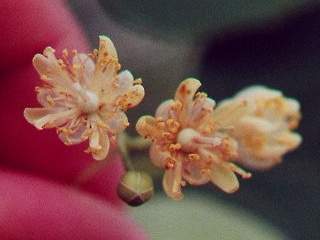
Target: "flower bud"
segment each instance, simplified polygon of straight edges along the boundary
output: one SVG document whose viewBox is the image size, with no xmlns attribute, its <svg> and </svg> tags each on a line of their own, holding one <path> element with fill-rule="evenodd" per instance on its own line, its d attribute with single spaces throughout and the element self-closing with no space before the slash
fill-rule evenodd
<svg viewBox="0 0 320 240">
<path fill-rule="evenodd" d="M 129 205 L 132 206 L 138 206 L 146 202 L 153 196 L 154 190 L 152 178 L 146 173 L 145 172 L 133 171 L 128 171 L 122 176 L 117 188 L 118 196 Z"/>
</svg>

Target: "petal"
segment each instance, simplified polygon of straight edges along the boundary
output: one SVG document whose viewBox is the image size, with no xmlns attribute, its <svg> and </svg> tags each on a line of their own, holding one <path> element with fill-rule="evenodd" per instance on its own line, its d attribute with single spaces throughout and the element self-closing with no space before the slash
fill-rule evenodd
<svg viewBox="0 0 320 240">
<path fill-rule="evenodd" d="M 143 86 L 139 84 L 132 86 L 126 93 L 118 98 L 119 99 L 118 101 L 121 108 L 121 109 L 126 110 L 134 107 L 140 103 L 144 97 L 145 93 Z"/>
<path fill-rule="evenodd" d="M 124 131 L 129 125 L 128 119 L 126 115 L 123 111 L 117 111 L 119 112 L 111 113 L 110 112 L 110 116 L 104 116 L 103 119 L 106 119 L 105 122 L 108 126 L 109 131 L 114 134 L 118 134 Z"/>
<path fill-rule="evenodd" d="M 185 127 L 187 123 L 188 119 L 191 115 L 191 109 L 194 96 L 201 84 L 199 80 L 191 78 L 189 78 L 180 83 L 175 95 L 175 100 L 179 101 L 182 105 L 182 110 L 179 116 L 182 127 Z"/>
<path fill-rule="evenodd" d="M 239 186 L 239 182 L 236 175 L 224 164 L 215 164 L 209 174 L 211 179 L 212 183 L 222 190 L 227 193 L 232 193 L 238 190 Z"/>
<path fill-rule="evenodd" d="M 301 144 L 302 140 L 302 138 L 300 134 L 291 132 L 292 131 L 283 131 L 282 133 L 277 136 L 276 135 L 275 141 L 279 144 L 287 146 L 288 150 L 292 150 L 296 148 Z"/>
<path fill-rule="evenodd" d="M 239 157 L 237 160 L 240 164 L 248 168 L 253 169 L 261 170 L 265 170 L 269 169 L 275 165 L 280 163 L 281 161 L 281 159 L 277 158 L 271 158 L 263 159 L 257 158 L 251 154 L 248 153 L 244 147 L 243 149 L 240 145 L 239 152 Z"/>
<path fill-rule="evenodd" d="M 144 137 L 150 138 L 155 140 L 157 139 L 161 139 L 162 137 L 161 132 L 158 127 L 157 124 L 157 122 L 155 118 L 151 116 L 143 116 L 141 117 L 140 117 L 136 125 L 136 129 L 138 133 Z"/>
<path fill-rule="evenodd" d="M 158 107 L 155 114 L 155 117 L 160 117 L 164 120 L 167 120 L 169 118 L 174 118 L 176 114 L 174 114 L 172 109 L 172 105 L 174 102 L 174 100 L 170 99 L 171 100 L 167 100 L 161 103 Z"/>
<path fill-rule="evenodd" d="M 124 70 L 118 74 L 118 82 L 119 86 L 117 90 L 118 91 L 122 92 L 122 93 L 127 91 L 129 88 L 133 86 L 133 82 L 134 80 L 133 76 L 129 70 Z"/>
<path fill-rule="evenodd" d="M 213 110 L 216 103 L 213 99 L 206 97 L 199 97 L 201 98 L 196 98 L 193 104 L 188 122 L 189 123 L 187 124 L 196 129 L 201 126 L 203 128 L 207 127 L 202 125 L 204 124 L 209 124 L 210 126 L 210 119 L 208 118 L 212 118 L 212 114 L 214 110 Z"/>
<path fill-rule="evenodd" d="M 301 119 L 300 107 L 300 103 L 296 100 L 295 99 L 287 98 L 286 101 L 286 110 L 284 118 L 284 120 L 286 123 L 289 129 L 293 129 L 297 128 Z"/>
<path fill-rule="evenodd" d="M 98 62 L 104 58 L 107 54 L 110 57 L 116 58 L 117 59 L 118 57 L 117 52 L 113 43 L 110 38 L 106 37 L 108 36 L 100 35 L 99 38 L 99 49 Z"/>
<path fill-rule="evenodd" d="M 90 88 L 100 94 L 102 92 L 108 92 L 113 89 L 112 85 L 116 79 L 117 71 L 119 70 L 120 66 L 118 62 L 118 58 L 116 50 L 112 42 L 108 37 L 104 36 L 99 36 L 99 47 L 94 74 L 93 80 L 90 85 Z"/>
<path fill-rule="evenodd" d="M 40 108 L 26 108 L 24 111 L 24 116 L 27 121 L 38 129 L 40 130 L 44 128 L 51 128 L 58 127 L 66 123 L 72 119 L 77 117 L 79 113 L 77 109 L 72 109 L 68 110 L 62 109 Z"/>
<path fill-rule="evenodd" d="M 78 144 L 84 141 L 88 138 L 87 131 L 88 130 L 86 120 L 85 122 L 83 118 L 78 118 L 71 121 L 70 121 L 65 125 L 58 131 L 58 135 L 60 139 L 63 143 L 67 145 L 71 145 Z"/>
<path fill-rule="evenodd" d="M 169 158 L 171 157 L 170 153 L 161 149 L 161 146 L 155 143 L 152 143 L 150 147 L 149 154 L 151 160 L 154 165 L 161 168 L 165 168 L 164 167 L 168 159 Z"/>
<path fill-rule="evenodd" d="M 258 169 L 264 169 L 269 168 L 274 165 L 280 163 L 283 155 L 299 146 L 302 140 L 301 136 L 297 133 L 293 133 L 286 129 L 280 129 L 272 123 L 265 120 L 265 119 L 254 117 L 246 117 L 241 120 L 238 127 L 234 132 L 239 143 L 240 162 L 251 168 Z"/>
<path fill-rule="evenodd" d="M 66 107 L 70 108 L 75 107 L 76 103 L 75 104 L 75 100 L 73 97 L 60 94 L 58 90 L 54 88 L 38 87 L 36 88 L 37 94 L 37 99 L 39 103 L 43 106 L 48 108 L 59 107 L 66 108 Z"/>
<path fill-rule="evenodd" d="M 206 171 L 203 171 L 203 167 L 201 165 L 202 160 L 197 161 L 197 160 L 193 161 L 188 161 L 184 162 L 183 167 L 183 179 L 186 180 L 189 184 L 194 185 L 202 185 L 207 183 L 210 179 L 209 175 L 204 172 Z"/>
<path fill-rule="evenodd" d="M 103 129 L 95 129 L 97 130 L 93 130 L 92 134 L 89 137 L 89 142 L 90 152 L 91 152 L 94 159 L 97 160 L 104 160 L 107 156 L 109 151 L 110 145 L 109 137 L 108 136 L 107 132 L 102 130 Z"/>
<path fill-rule="evenodd" d="M 248 104 L 248 102 L 244 100 L 239 101 L 233 100 L 225 100 L 220 103 L 214 111 L 212 116 L 215 122 L 219 127 L 224 128 L 235 126 L 239 120 L 240 119 L 245 116 L 249 115 L 255 109 L 253 109 L 251 104 Z"/>
<path fill-rule="evenodd" d="M 43 51 L 43 55 L 41 54 L 36 54 L 33 59 L 33 64 L 35 68 L 38 72 L 42 80 L 50 84 L 51 85 L 62 87 L 64 89 L 73 89 L 72 84 L 73 86 L 73 83 L 68 74 L 59 64 L 57 59 L 54 54 L 54 49 L 50 48 L 52 47 L 48 47 Z"/>
<path fill-rule="evenodd" d="M 74 67 L 75 71 L 76 78 L 80 83 L 82 85 L 88 87 L 90 86 L 90 82 L 92 81 L 95 68 L 95 64 L 91 58 L 86 54 L 82 53 L 77 53 L 73 58 L 72 63 L 73 61 L 73 66 L 77 66 L 75 69 Z"/>
<path fill-rule="evenodd" d="M 165 171 L 163 178 L 163 186 L 164 190 L 167 195 L 175 200 L 181 200 L 183 197 L 183 195 L 181 191 L 182 169 L 182 163 L 181 161 L 177 161 L 174 168 L 170 169 Z"/>
<path fill-rule="evenodd" d="M 246 88 L 242 90 L 238 93 L 236 94 L 235 98 L 240 99 L 251 100 L 255 101 L 259 99 L 269 99 L 279 97 L 283 96 L 282 95 L 281 91 L 270 89 L 264 86 L 256 85 L 258 86 L 253 86 Z"/>
<path fill-rule="evenodd" d="M 188 78 L 181 82 L 176 92 L 175 96 L 175 100 L 177 100 L 184 104 L 190 104 L 192 101 L 194 96 L 198 89 L 201 85 L 200 81 L 196 79 L 192 78 Z"/>
</svg>

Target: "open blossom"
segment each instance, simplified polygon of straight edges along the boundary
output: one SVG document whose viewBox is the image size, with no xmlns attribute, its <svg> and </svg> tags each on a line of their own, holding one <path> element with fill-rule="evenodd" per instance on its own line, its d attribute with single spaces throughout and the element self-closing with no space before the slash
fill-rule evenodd
<svg viewBox="0 0 320 240">
<path fill-rule="evenodd" d="M 227 115 L 222 111 L 216 121 L 211 117 L 214 111 L 215 101 L 207 97 L 206 93 L 196 93 L 201 84 L 198 80 L 190 78 L 183 81 L 177 89 L 174 99 L 163 102 L 158 108 L 154 117 L 150 116 L 144 116 L 140 118 L 136 126 L 137 131 L 143 136 L 152 140 L 152 144 L 150 150 L 150 158 L 155 165 L 164 169 L 163 186 L 167 195 L 177 200 L 182 198 L 181 186 L 185 186 L 188 183 L 192 185 L 201 185 L 210 181 L 224 191 L 230 193 L 235 191 L 239 188 L 239 184 L 236 173 L 247 179 L 250 175 L 231 162 L 238 158 L 238 145 L 236 141 L 227 134 L 230 120 Z M 237 107 L 241 110 L 244 104 L 242 103 Z"/>
<path fill-rule="evenodd" d="M 36 88 L 38 102 L 43 106 L 38 108 L 25 108 L 24 115 L 27 121 L 32 124 L 38 129 L 51 128 L 56 128 L 60 139 L 67 145 L 78 144 L 89 139 L 89 145 L 87 152 L 91 153 L 94 159 L 99 160 L 105 159 L 108 153 L 110 145 L 110 139 L 112 139 L 129 125 L 125 112 L 126 110 L 135 106 L 140 103 L 144 96 L 144 88 L 142 87 L 140 78 L 135 80 L 130 72 L 126 70 L 119 73 L 120 67 L 116 50 L 110 39 L 104 36 L 100 36 L 99 49 L 94 51 L 90 54 L 78 53 L 74 50 L 71 54 L 64 50 L 61 59 L 57 59 L 54 53 L 54 49 L 47 47 L 42 54 L 36 54 L 33 59 L 33 64 L 38 72 L 44 85 Z"/>
<path fill-rule="evenodd" d="M 217 106 L 217 111 L 224 111 L 239 102 L 243 101 L 247 101 L 247 112 L 235 121 L 231 123 L 234 129 L 231 132 L 232 136 L 238 141 L 239 147 L 239 161 L 246 166 L 256 169 L 267 169 L 281 162 L 283 155 L 288 152 L 296 148 L 301 144 L 302 137 L 298 134 L 291 131 L 298 126 L 301 116 L 299 103 L 294 99 L 284 97 L 280 91 L 274 90 L 261 86 L 252 86 L 240 92 L 233 98 L 226 100 Z"/>
</svg>

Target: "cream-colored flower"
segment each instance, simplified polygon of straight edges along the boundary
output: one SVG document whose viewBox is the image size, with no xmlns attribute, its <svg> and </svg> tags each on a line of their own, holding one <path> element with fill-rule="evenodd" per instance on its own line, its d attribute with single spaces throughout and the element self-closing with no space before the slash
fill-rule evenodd
<svg viewBox="0 0 320 240">
<path fill-rule="evenodd" d="M 42 54 L 36 54 L 33 59 L 33 64 L 40 76 L 43 82 L 42 86 L 36 88 L 38 102 L 43 106 L 39 108 L 25 108 L 24 115 L 27 121 L 32 124 L 38 129 L 51 128 L 56 128 L 60 139 L 67 145 L 77 144 L 89 139 L 89 147 L 87 151 L 91 153 L 94 159 L 101 160 L 105 159 L 109 151 L 110 141 L 109 136 L 112 139 L 129 125 L 128 120 L 124 112 L 140 103 L 144 96 L 144 88 L 142 87 L 140 78 L 135 80 L 130 72 L 126 70 L 119 73 L 120 67 L 116 50 L 110 39 L 104 36 L 100 36 L 99 49 L 90 54 L 78 53 L 74 50 L 71 55 L 64 49 L 62 59 L 57 59 L 54 53 L 54 49 L 47 47 Z"/>
<path fill-rule="evenodd" d="M 225 111 L 238 102 L 247 101 L 247 113 L 232 122 L 233 130 L 231 134 L 239 142 L 239 161 L 246 166 L 256 169 L 266 169 L 271 167 L 280 162 L 284 154 L 298 147 L 302 139 L 300 135 L 291 131 L 297 127 L 301 117 L 299 104 L 296 100 L 284 97 L 280 91 L 274 90 L 261 86 L 252 86 L 240 92 L 233 98 L 225 100 L 217 106 L 217 111 Z"/>
<path fill-rule="evenodd" d="M 150 116 L 144 116 L 139 119 L 136 128 L 140 135 L 151 139 L 153 142 L 150 149 L 150 157 L 153 163 L 157 166 L 165 169 L 163 180 L 163 186 L 166 193 L 171 197 L 177 200 L 183 197 L 181 187 L 188 183 L 192 185 L 201 185 L 210 181 L 220 188 L 224 191 L 230 193 L 235 191 L 240 187 L 235 172 L 245 178 L 251 177 L 250 175 L 229 161 L 234 160 L 238 157 L 238 146 L 237 142 L 226 134 L 229 129 L 224 129 L 224 125 L 220 125 L 211 117 L 214 111 L 215 101 L 207 97 L 205 93 L 196 93 L 201 84 L 198 80 L 190 78 L 183 81 L 178 88 L 174 100 L 167 100 L 159 106 L 154 117 Z M 221 118 L 228 117 L 221 115 Z M 242 109 L 241 104 L 238 109 Z"/>
</svg>

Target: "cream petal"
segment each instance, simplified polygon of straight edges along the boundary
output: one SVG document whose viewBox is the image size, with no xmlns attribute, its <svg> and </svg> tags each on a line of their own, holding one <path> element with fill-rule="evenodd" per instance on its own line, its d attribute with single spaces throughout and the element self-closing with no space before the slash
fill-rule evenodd
<svg viewBox="0 0 320 240">
<path fill-rule="evenodd" d="M 124 131 L 129 125 L 128 119 L 125 113 L 121 111 L 120 111 L 113 113 L 109 113 L 109 116 L 105 116 L 102 118 L 106 120 L 104 121 L 107 125 L 110 132 L 116 135 Z"/>
<path fill-rule="evenodd" d="M 240 164 L 248 168 L 252 169 L 261 170 L 265 170 L 269 169 L 274 166 L 280 163 L 281 163 L 281 158 L 268 158 L 264 159 L 258 158 L 247 152 L 245 148 L 242 148 L 240 145 L 239 152 L 239 157 L 237 160 Z"/>
<path fill-rule="evenodd" d="M 202 185 L 207 183 L 210 179 L 209 174 L 205 173 L 207 172 L 202 170 L 205 169 L 201 165 L 202 160 L 198 160 L 200 161 L 185 161 L 183 164 L 183 179 L 187 181 L 189 184 L 194 185 Z"/>
<path fill-rule="evenodd" d="M 273 124 L 262 119 L 255 120 L 252 116 L 251 118 L 247 118 L 247 121 L 241 121 L 239 127 L 238 134 L 237 138 L 240 144 L 239 151 L 240 158 L 239 161 L 244 165 L 249 167 L 253 169 L 267 169 L 281 162 L 281 159 L 284 154 L 298 147 L 301 143 L 302 139 L 300 135 L 296 133 L 293 133 L 288 130 L 284 129 L 285 130 L 278 129 L 274 130 Z"/>
<path fill-rule="evenodd" d="M 226 128 L 235 126 L 239 120 L 243 117 L 248 115 L 254 110 L 253 106 L 244 100 L 243 101 L 225 100 L 220 103 L 219 103 L 217 107 L 214 111 L 212 115 L 212 117 L 217 125 L 222 128 Z"/>
<path fill-rule="evenodd" d="M 267 120 L 263 118 L 252 116 L 247 116 L 240 119 L 238 124 L 239 128 L 235 130 L 239 134 L 241 133 L 244 137 L 249 134 L 254 134 L 252 135 L 259 134 L 266 134 L 275 133 L 277 130 L 277 126 Z"/>
<path fill-rule="evenodd" d="M 161 103 L 157 109 L 155 115 L 155 117 L 160 117 L 164 120 L 168 120 L 166 119 L 174 117 L 173 115 L 172 117 L 172 107 L 171 107 L 174 102 L 174 100 L 170 99 L 171 100 L 167 100 Z"/>
<path fill-rule="evenodd" d="M 116 50 L 112 42 L 108 37 L 104 36 L 99 36 L 99 47 L 94 74 L 93 80 L 91 81 L 90 88 L 97 93 L 105 95 L 106 92 L 110 92 L 113 87 L 114 82 L 116 78 L 117 72 L 119 70 L 120 66 L 118 62 L 118 58 Z"/>
<path fill-rule="evenodd" d="M 285 100 L 286 108 L 283 119 L 282 119 L 286 124 L 288 128 L 292 130 L 293 129 L 297 128 L 301 119 L 300 107 L 300 103 L 296 100 L 294 99 L 288 98 Z"/>
<path fill-rule="evenodd" d="M 95 64 L 91 58 L 86 54 L 82 53 L 77 53 L 73 58 L 73 60 L 72 61 L 74 66 L 78 66 L 75 69 L 76 78 L 80 83 L 82 85 L 88 87 L 90 86 L 90 82 L 92 81 L 95 68 Z"/>
<path fill-rule="evenodd" d="M 88 139 L 88 133 L 87 135 L 88 130 L 85 121 L 81 121 L 79 118 L 72 121 L 69 121 L 62 129 L 58 130 L 58 135 L 60 139 L 63 143 L 67 145 L 71 145 L 78 144 Z"/>
<path fill-rule="evenodd" d="M 298 134 L 291 134 L 290 139 L 286 139 L 286 142 L 280 142 L 275 139 L 271 136 L 269 137 L 269 141 L 258 151 L 254 151 L 251 149 L 245 149 L 254 156 L 251 156 L 259 161 L 259 159 L 265 161 L 272 160 L 275 164 L 280 162 L 283 156 L 283 155 L 299 146 L 302 140 L 300 135 Z"/>
<path fill-rule="evenodd" d="M 140 117 L 136 125 L 136 129 L 138 133 L 144 137 L 147 137 L 153 139 L 161 139 L 162 137 L 161 133 L 157 125 L 157 122 L 155 118 L 151 116 L 143 116 L 141 117 Z"/>
<path fill-rule="evenodd" d="M 128 91 L 128 89 L 132 87 L 133 86 L 133 82 L 134 80 L 133 76 L 129 70 L 124 70 L 118 74 L 118 82 L 119 86 L 117 90 L 118 91 L 122 93 Z"/>
<path fill-rule="evenodd" d="M 107 132 L 97 128 L 95 131 L 94 129 L 92 133 L 89 137 L 89 142 L 90 152 L 91 152 L 94 159 L 97 160 L 104 160 L 107 156 L 109 151 L 110 145 L 110 141 Z"/>
<path fill-rule="evenodd" d="M 210 122 L 208 118 L 211 118 L 215 104 L 216 104 L 214 100 L 210 98 L 204 97 L 206 98 L 199 99 L 198 101 L 194 101 L 190 114 L 188 121 L 188 125 L 196 129 L 201 126 L 204 127 L 202 125 Z"/>
<path fill-rule="evenodd" d="M 165 151 L 162 150 L 160 146 L 161 145 L 155 144 L 157 143 L 152 143 L 150 147 L 149 154 L 151 160 L 154 165 L 160 168 L 164 168 L 167 161 L 171 156 L 169 152 Z"/>
<path fill-rule="evenodd" d="M 114 58 L 118 58 L 118 55 L 115 47 L 111 39 L 106 36 L 102 35 L 100 35 L 99 38 L 99 53 L 98 57 L 102 57 L 102 59 L 105 54 L 109 55 Z"/>
<path fill-rule="evenodd" d="M 301 107 L 299 102 L 295 99 L 291 98 L 287 98 L 286 101 L 287 107 L 290 112 L 295 113 L 299 112 Z"/>
<path fill-rule="evenodd" d="M 232 193 L 238 190 L 239 186 L 239 182 L 237 177 L 230 168 L 223 164 L 215 164 L 209 174 L 212 183 L 222 190 L 227 193 Z"/>
<path fill-rule="evenodd" d="M 289 131 L 283 131 L 275 137 L 275 141 L 277 144 L 284 145 L 289 149 L 287 150 L 292 150 L 298 147 L 302 142 L 302 138 L 300 134 Z"/>
<path fill-rule="evenodd" d="M 182 127 L 186 127 L 188 120 L 188 119 L 191 114 L 191 109 L 193 101 L 194 96 L 201 84 L 199 80 L 192 78 L 188 78 L 180 83 L 175 95 L 175 100 L 179 101 L 182 105 L 182 110 L 179 116 L 180 124 L 181 122 Z"/>
<path fill-rule="evenodd" d="M 195 94 L 201 85 L 200 81 L 196 79 L 192 78 L 188 78 L 181 82 L 177 89 L 175 96 L 175 100 L 177 100 L 184 104 L 185 103 L 190 104 L 192 101 Z"/>
<path fill-rule="evenodd" d="M 121 97 L 122 102 L 123 100 L 122 108 L 124 108 L 124 110 L 135 107 L 137 105 L 141 102 L 144 97 L 145 93 L 143 86 L 138 84 L 131 87 L 128 92 L 127 92 L 122 96 Z"/>
<path fill-rule="evenodd" d="M 45 107 L 50 108 L 55 108 L 59 107 L 60 108 L 74 108 L 76 105 L 75 98 L 68 96 L 60 94 L 59 91 L 54 88 L 37 87 L 37 99 L 40 104 Z"/>
<path fill-rule="evenodd" d="M 41 77 L 42 80 L 50 84 L 51 85 L 58 86 L 64 89 L 69 89 L 71 92 L 73 88 L 72 85 L 73 83 L 68 74 L 59 64 L 57 59 L 54 54 L 54 49 L 50 48 L 52 47 L 48 47 L 44 50 L 43 54 L 36 54 L 33 59 L 33 64 L 35 68 L 38 72 Z"/>
<path fill-rule="evenodd" d="M 50 128 L 58 127 L 65 124 L 66 123 L 72 119 L 77 117 L 79 113 L 78 110 L 74 109 L 67 110 L 63 109 L 38 108 L 26 108 L 24 111 L 24 116 L 28 122 L 35 126 L 37 129 Z"/>
<path fill-rule="evenodd" d="M 177 161 L 174 168 L 170 169 L 165 171 L 163 178 L 163 188 L 165 192 L 167 195 L 175 200 L 181 200 L 183 197 L 183 195 L 181 191 L 182 171 L 182 163 L 181 161 Z"/>
<path fill-rule="evenodd" d="M 270 89 L 264 86 L 256 85 L 258 86 L 253 86 L 246 88 L 242 90 L 237 94 L 236 94 L 235 98 L 240 99 L 250 100 L 255 101 L 259 99 L 268 99 L 280 97 L 282 96 L 282 92 L 274 89 Z"/>
</svg>

